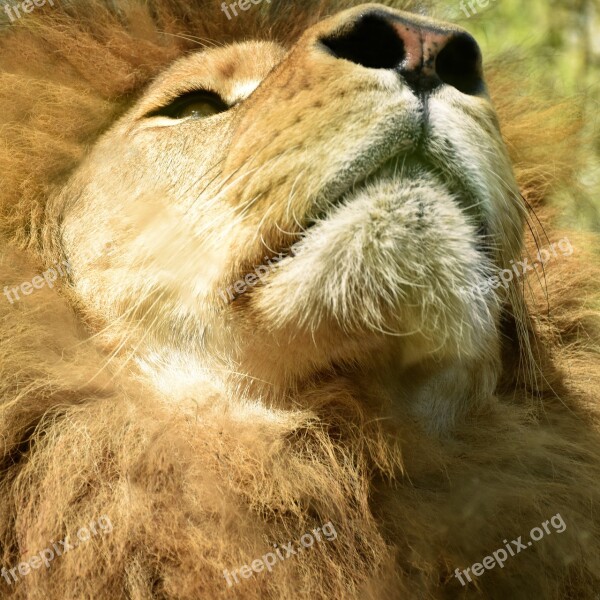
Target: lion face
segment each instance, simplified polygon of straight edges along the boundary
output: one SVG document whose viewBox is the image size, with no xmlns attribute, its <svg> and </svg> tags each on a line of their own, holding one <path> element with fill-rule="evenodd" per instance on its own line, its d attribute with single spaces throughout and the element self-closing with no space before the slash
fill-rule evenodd
<svg viewBox="0 0 600 600">
<path fill-rule="evenodd" d="M 415 410 L 434 412 L 479 393 L 490 394 L 496 382 L 499 294 L 465 295 L 462 290 L 485 280 L 519 254 L 523 221 L 518 191 L 482 75 L 479 49 L 470 35 L 456 27 L 375 5 L 366 5 L 342 12 L 309 28 L 290 49 L 268 42 L 251 42 L 207 49 L 182 58 L 156 79 L 131 109 L 98 142 L 63 191 L 62 241 L 73 272 L 73 289 L 88 315 L 107 325 L 116 346 L 133 348 L 139 364 L 184 369 L 189 373 L 229 373 L 210 377 L 251 386 L 266 381 L 270 390 L 292 389 L 318 374 L 359 364 L 363 372 L 394 374 L 393 394 L 417 396 Z M 436 387 L 443 387 L 443 399 L 434 400 Z"/>
</svg>

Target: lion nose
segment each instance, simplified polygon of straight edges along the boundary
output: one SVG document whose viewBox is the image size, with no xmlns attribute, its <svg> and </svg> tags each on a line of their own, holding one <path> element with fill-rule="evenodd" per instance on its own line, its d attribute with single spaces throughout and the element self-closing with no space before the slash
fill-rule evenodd
<svg viewBox="0 0 600 600">
<path fill-rule="evenodd" d="M 470 96 L 480 94 L 484 89 L 480 48 L 474 38 L 466 32 L 423 23 L 418 17 L 413 19 L 377 9 L 354 16 L 350 22 L 337 27 L 335 31 L 320 40 L 334 56 L 371 69 L 388 69 L 398 71 L 410 87 L 417 93 L 429 92 L 445 83 Z"/>
</svg>

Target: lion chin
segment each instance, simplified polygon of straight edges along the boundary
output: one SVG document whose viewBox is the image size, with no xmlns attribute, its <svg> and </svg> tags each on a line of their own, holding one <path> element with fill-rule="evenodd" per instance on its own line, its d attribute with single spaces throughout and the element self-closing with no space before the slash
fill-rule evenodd
<svg viewBox="0 0 600 600">
<path fill-rule="evenodd" d="M 29 16 L 31 26 L 0 32 L 0 69 L 3 188 L 0 194 L 1 273 L 6 301 L 0 302 L 0 432 L 3 449 L 0 482 L 0 597 L 10 599 L 253 599 L 592 598 L 600 587 L 600 525 L 595 507 L 600 491 L 598 314 L 585 301 L 600 298 L 597 272 L 585 250 L 592 242 L 576 232 L 558 232 L 551 218 L 550 189 L 569 184 L 579 165 L 554 170 L 565 178 L 551 181 L 546 163 L 567 165 L 576 124 L 530 99 L 516 99 L 514 80 L 500 66 L 485 71 L 476 39 L 458 26 L 377 4 L 312 0 L 281 8 L 270 2 L 139 1 L 85 0 L 72 6 L 47 5 Z M 559 140 L 542 137 L 549 119 L 565 129 Z M 536 233 L 538 223 L 548 234 L 547 246 Z M 527 205 L 537 209 L 533 227 Z"/>
</svg>

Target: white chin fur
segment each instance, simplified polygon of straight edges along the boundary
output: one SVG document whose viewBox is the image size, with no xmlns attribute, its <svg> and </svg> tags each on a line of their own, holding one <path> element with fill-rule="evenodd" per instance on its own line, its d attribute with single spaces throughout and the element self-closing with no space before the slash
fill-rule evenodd
<svg viewBox="0 0 600 600">
<path fill-rule="evenodd" d="M 457 201 L 442 184 L 429 175 L 406 180 L 397 175 L 369 183 L 307 232 L 294 257 L 283 260 L 263 287 L 256 290 L 256 305 L 275 327 L 293 326 L 313 329 L 333 321 L 349 332 L 377 331 L 410 338 L 412 334 L 427 341 L 425 352 L 467 358 L 481 357 L 490 348 L 488 332 L 496 330 L 497 302 L 495 295 L 474 297 L 460 291 L 491 274 L 491 264 L 476 248 L 476 226 L 469 222 Z"/>
</svg>

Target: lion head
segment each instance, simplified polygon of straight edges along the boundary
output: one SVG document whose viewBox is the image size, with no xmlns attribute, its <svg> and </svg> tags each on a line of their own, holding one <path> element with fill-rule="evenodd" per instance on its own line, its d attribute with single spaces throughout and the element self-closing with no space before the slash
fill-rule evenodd
<svg viewBox="0 0 600 600">
<path fill-rule="evenodd" d="M 182 57 L 156 77 L 133 106 L 99 139 L 58 196 L 54 210 L 63 217 L 56 241 L 72 266 L 72 290 L 92 318 L 120 324 L 112 329 L 115 344 L 122 343 L 125 324 L 141 368 L 152 369 L 158 360 L 173 379 L 184 354 L 187 370 L 227 373 L 216 378 L 232 392 L 246 385 L 254 395 L 280 398 L 324 373 L 352 365 L 382 378 L 433 428 L 445 427 L 455 412 L 491 397 L 498 381 L 499 294 L 465 295 L 464 288 L 485 281 L 520 256 L 524 208 L 484 78 L 478 44 L 464 29 L 375 5 L 363 5 L 337 14 L 308 28 L 290 49 L 271 42 L 247 42 L 200 50 Z"/>
<path fill-rule="evenodd" d="M 579 374 L 592 362 L 597 342 L 573 350 L 583 329 L 594 340 L 593 316 L 572 294 L 583 284 L 561 271 L 547 277 L 567 290 L 555 315 L 545 315 L 526 291 L 550 259 L 574 254 L 573 236 L 554 235 L 544 246 L 524 233 L 532 203 L 550 228 L 544 208 L 552 181 L 543 175 L 547 155 L 530 152 L 531 141 L 546 142 L 557 162 L 569 152 L 565 142 L 577 124 L 564 125 L 561 139 L 543 140 L 536 128 L 555 114 L 514 100 L 499 68 L 484 69 L 480 47 L 464 28 L 387 5 L 321 2 L 285 9 L 273 0 L 260 5 L 240 0 L 236 22 L 232 5 L 166 1 L 117 4 L 88 0 L 75 5 L 48 6 L 4 32 L 1 90 L 12 90 L 1 159 L 9 170 L 0 206 L 5 260 L 3 423 L 5 474 L 0 492 L 11 507 L 1 526 L 4 563 L 15 566 L 45 547 L 105 514 L 111 531 L 80 542 L 45 566 L 3 571 L 3 593 L 26 598 L 289 598 L 300 590 L 307 598 L 468 597 L 483 588 L 488 597 L 581 597 L 593 589 L 598 526 L 586 509 L 598 494 L 597 417 L 586 385 L 561 373 L 557 353 Z M 547 539 L 505 569 L 452 575 L 543 521 L 549 535 L 553 516 L 563 524 L 560 538 Z M 307 535 L 321 542 L 297 560 L 293 542 Z M 555 171 L 566 181 L 576 166 Z M 587 558 L 572 556 L 583 544 Z"/>
</svg>

